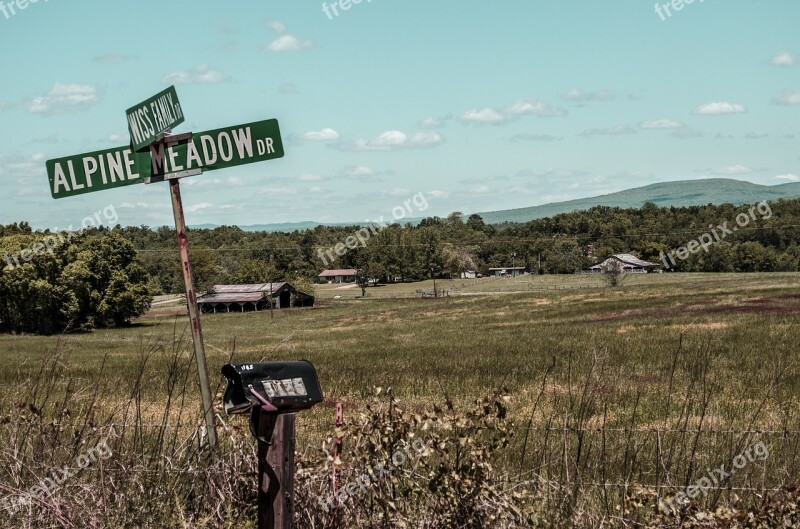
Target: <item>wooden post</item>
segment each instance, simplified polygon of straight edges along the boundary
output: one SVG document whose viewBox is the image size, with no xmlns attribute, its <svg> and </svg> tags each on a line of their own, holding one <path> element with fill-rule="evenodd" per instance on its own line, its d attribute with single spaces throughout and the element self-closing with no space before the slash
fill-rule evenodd
<svg viewBox="0 0 800 529">
<path fill-rule="evenodd" d="M 259 487 L 258 500 L 259 529 L 291 529 L 294 510 L 293 497 L 293 487 L 295 464 L 295 448 L 296 442 L 294 414 L 261 414 L 258 434 L 268 442 L 258 442 Z"/>
<path fill-rule="evenodd" d="M 187 307 L 191 326 L 204 413 L 209 445 L 214 456 L 216 456 L 218 447 L 214 408 L 212 399 L 201 325 L 197 304 L 188 249 L 188 239 L 178 178 L 169 181 L 174 215 L 180 252 L 183 276 L 185 283 Z"/>
<path fill-rule="evenodd" d="M 334 462 L 332 472 L 332 479 L 333 501 L 334 505 L 332 517 L 332 524 L 333 528 L 339 528 L 339 522 L 338 477 L 338 471 L 337 464 L 341 457 L 342 445 L 342 441 L 341 437 L 337 436 L 334 442 Z M 336 404 L 336 425 L 337 429 L 342 427 L 344 423 L 343 405 L 341 402 Z"/>
</svg>

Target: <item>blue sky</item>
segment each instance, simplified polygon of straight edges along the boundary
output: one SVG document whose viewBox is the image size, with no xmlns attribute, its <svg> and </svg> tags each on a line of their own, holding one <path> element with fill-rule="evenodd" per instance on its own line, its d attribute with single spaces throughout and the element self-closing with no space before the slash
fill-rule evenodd
<svg viewBox="0 0 800 529">
<path fill-rule="evenodd" d="M 306 221 L 339 222 L 378 218 L 420 191 L 429 198 L 429 214 L 499 210 L 596 195 L 663 181 L 726 176 L 771 185 L 800 180 L 800 39 L 797 35 L 800 5 L 796 0 L 697 0 L 661 19 L 651 1 L 508 0 L 503 2 L 366 0 L 329 18 L 317 1 L 242 0 L 235 2 L 192 0 L 120 2 L 41 0 L 7 17 L 0 11 L 2 91 L 0 100 L 0 223 L 24 220 L 39 228 L 65 227 L 112 204 L 122 224 L 159 226 L 173 222 L 166 184 L 133 186 L 55 201 L 49 196 L 45 160 L 127 144 L 125 109 L 175 83 L 187 121 L 176 132 L 206 130 L 271 118 L 279 118 L 286 147 L 284 159 L 213 172 L 181 181 L 188 223 L 251 224 Z"/>
</svg>

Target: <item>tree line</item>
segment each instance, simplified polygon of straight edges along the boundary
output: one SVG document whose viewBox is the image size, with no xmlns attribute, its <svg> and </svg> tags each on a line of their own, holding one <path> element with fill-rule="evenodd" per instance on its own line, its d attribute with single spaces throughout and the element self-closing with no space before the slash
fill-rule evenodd
<svg viewBox="0 0 800 529">
<path fill-rule="evenodd" d="M 596 207 L 521 224 L 487 225 L 479 215 L 466 216 L 457 211 L 443 218 L 429 217 L 416 224 L 396 224 L 384 227 L 331 262 L 323 251 L 344 243 L 362 227 L 319 226 L 314 229 L 284 233 L 248 232 L 234 226 L 191 230 L 190 246 L 197 291 L 205 291 L 213 285 L 290 281 L 307 290 L 325 268 L 356 268 L 371 279 L 383 281 L 406 281 L 437 277 L 458 277 L 468 269 L 485 274 L 492 267 L 526 266 L 533 274 L 572 274 L 615 253 L 632 253 L 643 259 L 661 263 L 661 253 L 673 252 L 724 221 L 733 224 L 738 214 L 747 212 L 750 206 L 717 205 L 660 208 L 650 202 L 639 208 Z M 184 292 L 174 228 L 119 227 L 90 229 L 51 253 L 46 252 L 17 267 L 0 260 L 0 331 L 58 332 L 62 327 L 79 328 L 123 324 L 144 311 L 152 295 Z M 682 272 L 750 272 L 797 271 L 800 265 L 800 200 L 781 200 L 770 204 L 772 216 L 754 219 L 749 226 L 674 264 L 672 270 Z M 36 232 L 25 223 L 0 226 L 0 253 L 17 253 L 38 243 L 48 232 Z"/>
<path fill-rule="evenodd" d="M 370 278 L 385 281 L 405 281 L 439 277 L 460 277 L 461 273 L 470 270 L 485 274 L 493 267 L 526 266 L 531 273 L 554 274 L 572 274 L 613 254 L 632 253 L 645 260 L 661 264 L 661 252 L 673 252 L 709 230 L 709 226 L 735 221 L 737 215 L 748 211 L 750 206 L 717 205 L 660 208 L 649 202 L 640 208 L 597 207 L 521 224 L 487 225 L 479 215 L 466 216 L 456 211 L 446 217 L 429 217 L 416 224 L 392 224 L 331 262 L 325 251 L 355 235 L 360 227 L 320 226 L 313 229 L 283 233 L 248 232 L 232 225 L 192 231 L 190 241 L 193 267 L 199 291 L 218 283 L 252 283 L 287 280 L 302 283 L 313 282 L 325 268 L 354 268 L 368 271 Z M 738 230 L 710 247 L 676 263 L 671 270 L 682 272 L 752 272 L 797 271 L 800 260 L 800 200 L 781 200 L 771 204 L 772 217 L 754 219 L 747 228 Z M 152 286 L 163 293 L 180 293 L 183 288 L 173 228 L 126 227 L 113 230 L 135 245 L 140 262 L 152 278 Z"/>
</svg>

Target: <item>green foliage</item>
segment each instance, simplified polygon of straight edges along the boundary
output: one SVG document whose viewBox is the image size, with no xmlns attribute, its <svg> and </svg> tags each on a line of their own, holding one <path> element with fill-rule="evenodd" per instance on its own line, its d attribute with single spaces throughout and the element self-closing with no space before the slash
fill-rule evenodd
<svg viewBox="0 0 800 529">
<path fill-rule="evenodd" d="M 318 476 L 330 476 L 333 466 L 344 479 L 339 492 L 339 526 L 371 528 L 461 528 L 465 529 L 531 527 L 536 520 L 537 498 L 527 487 L 513 486 L 503 483 L 502 473 L 495 465 L 496 455 L 507 448 L 514 426 L 508 415 L 509 393 L 501 389 L 478 401 L 467 411 L 458 411 L 450 399 L 445 399 L 444 407 L 434 405 L 428 409 L 413 411 L 403 408 L 390 392 L 378 388 L 376 397 L 356 419 L 340 428 L 323 443 L 321 460 L 302 462 L 296 478 L 296 493 L 299 503 L 307 506 L 299 514 L 299 527 L 323 526 L 332 516 L 333 497 L 325 482 L 320 482 Z M 340 458 L 335 451 L 336 437 L 341 438 L 345 449 Z"/>
<path fill-rule="evenodd" d="M 5 263 L 0 275 L 0 331 L 50 334 L 74 330 L 125 324 L 144 313 L 149 308 L 152 297 L 147 273 L 137 261 L 134 247 L 119 234 L 98 231 L 81 234 L 62 234 L 61 242 L 55 245 L 50 238 L 51 250 L 39 252 L 27 261 L 20 260 L 20 266 Z M 28 248 L 34 248 L 48 240 L 40 234 L 6 236 L 0 239 L 0 252 L 15 256 Z"/>
</svg>

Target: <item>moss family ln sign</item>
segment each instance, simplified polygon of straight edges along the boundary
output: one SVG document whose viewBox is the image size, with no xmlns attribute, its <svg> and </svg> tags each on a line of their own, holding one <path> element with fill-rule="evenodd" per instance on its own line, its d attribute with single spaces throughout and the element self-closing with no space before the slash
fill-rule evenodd
<svg viewBox="0 0 800 529">
<path fill-rule="evenodd" d="M 155 141 L 158 135 L 170 130 L 185 121 L 182 109 L 174 85 L 147 100 L 127 110 L 126 114 L 133 150 L 138 151 L 147 147 Z"/>
<path fill-rule="evenodd" d="M 56 199 L 140 183 L 150 178 L 158 178 L 176 172 L 198 169 L 205 171 L 221 169 L 280 158 L 285 156 L 278 121 L 271 119 L 252 123 L 197 133 L 188 142 L 174 143 L 165 142 L 150 144 L 148 152 L 137 152 L 130 146 L 116 148 L 50 160 L 46 164 L 52 197 Z"/>
</svg>

